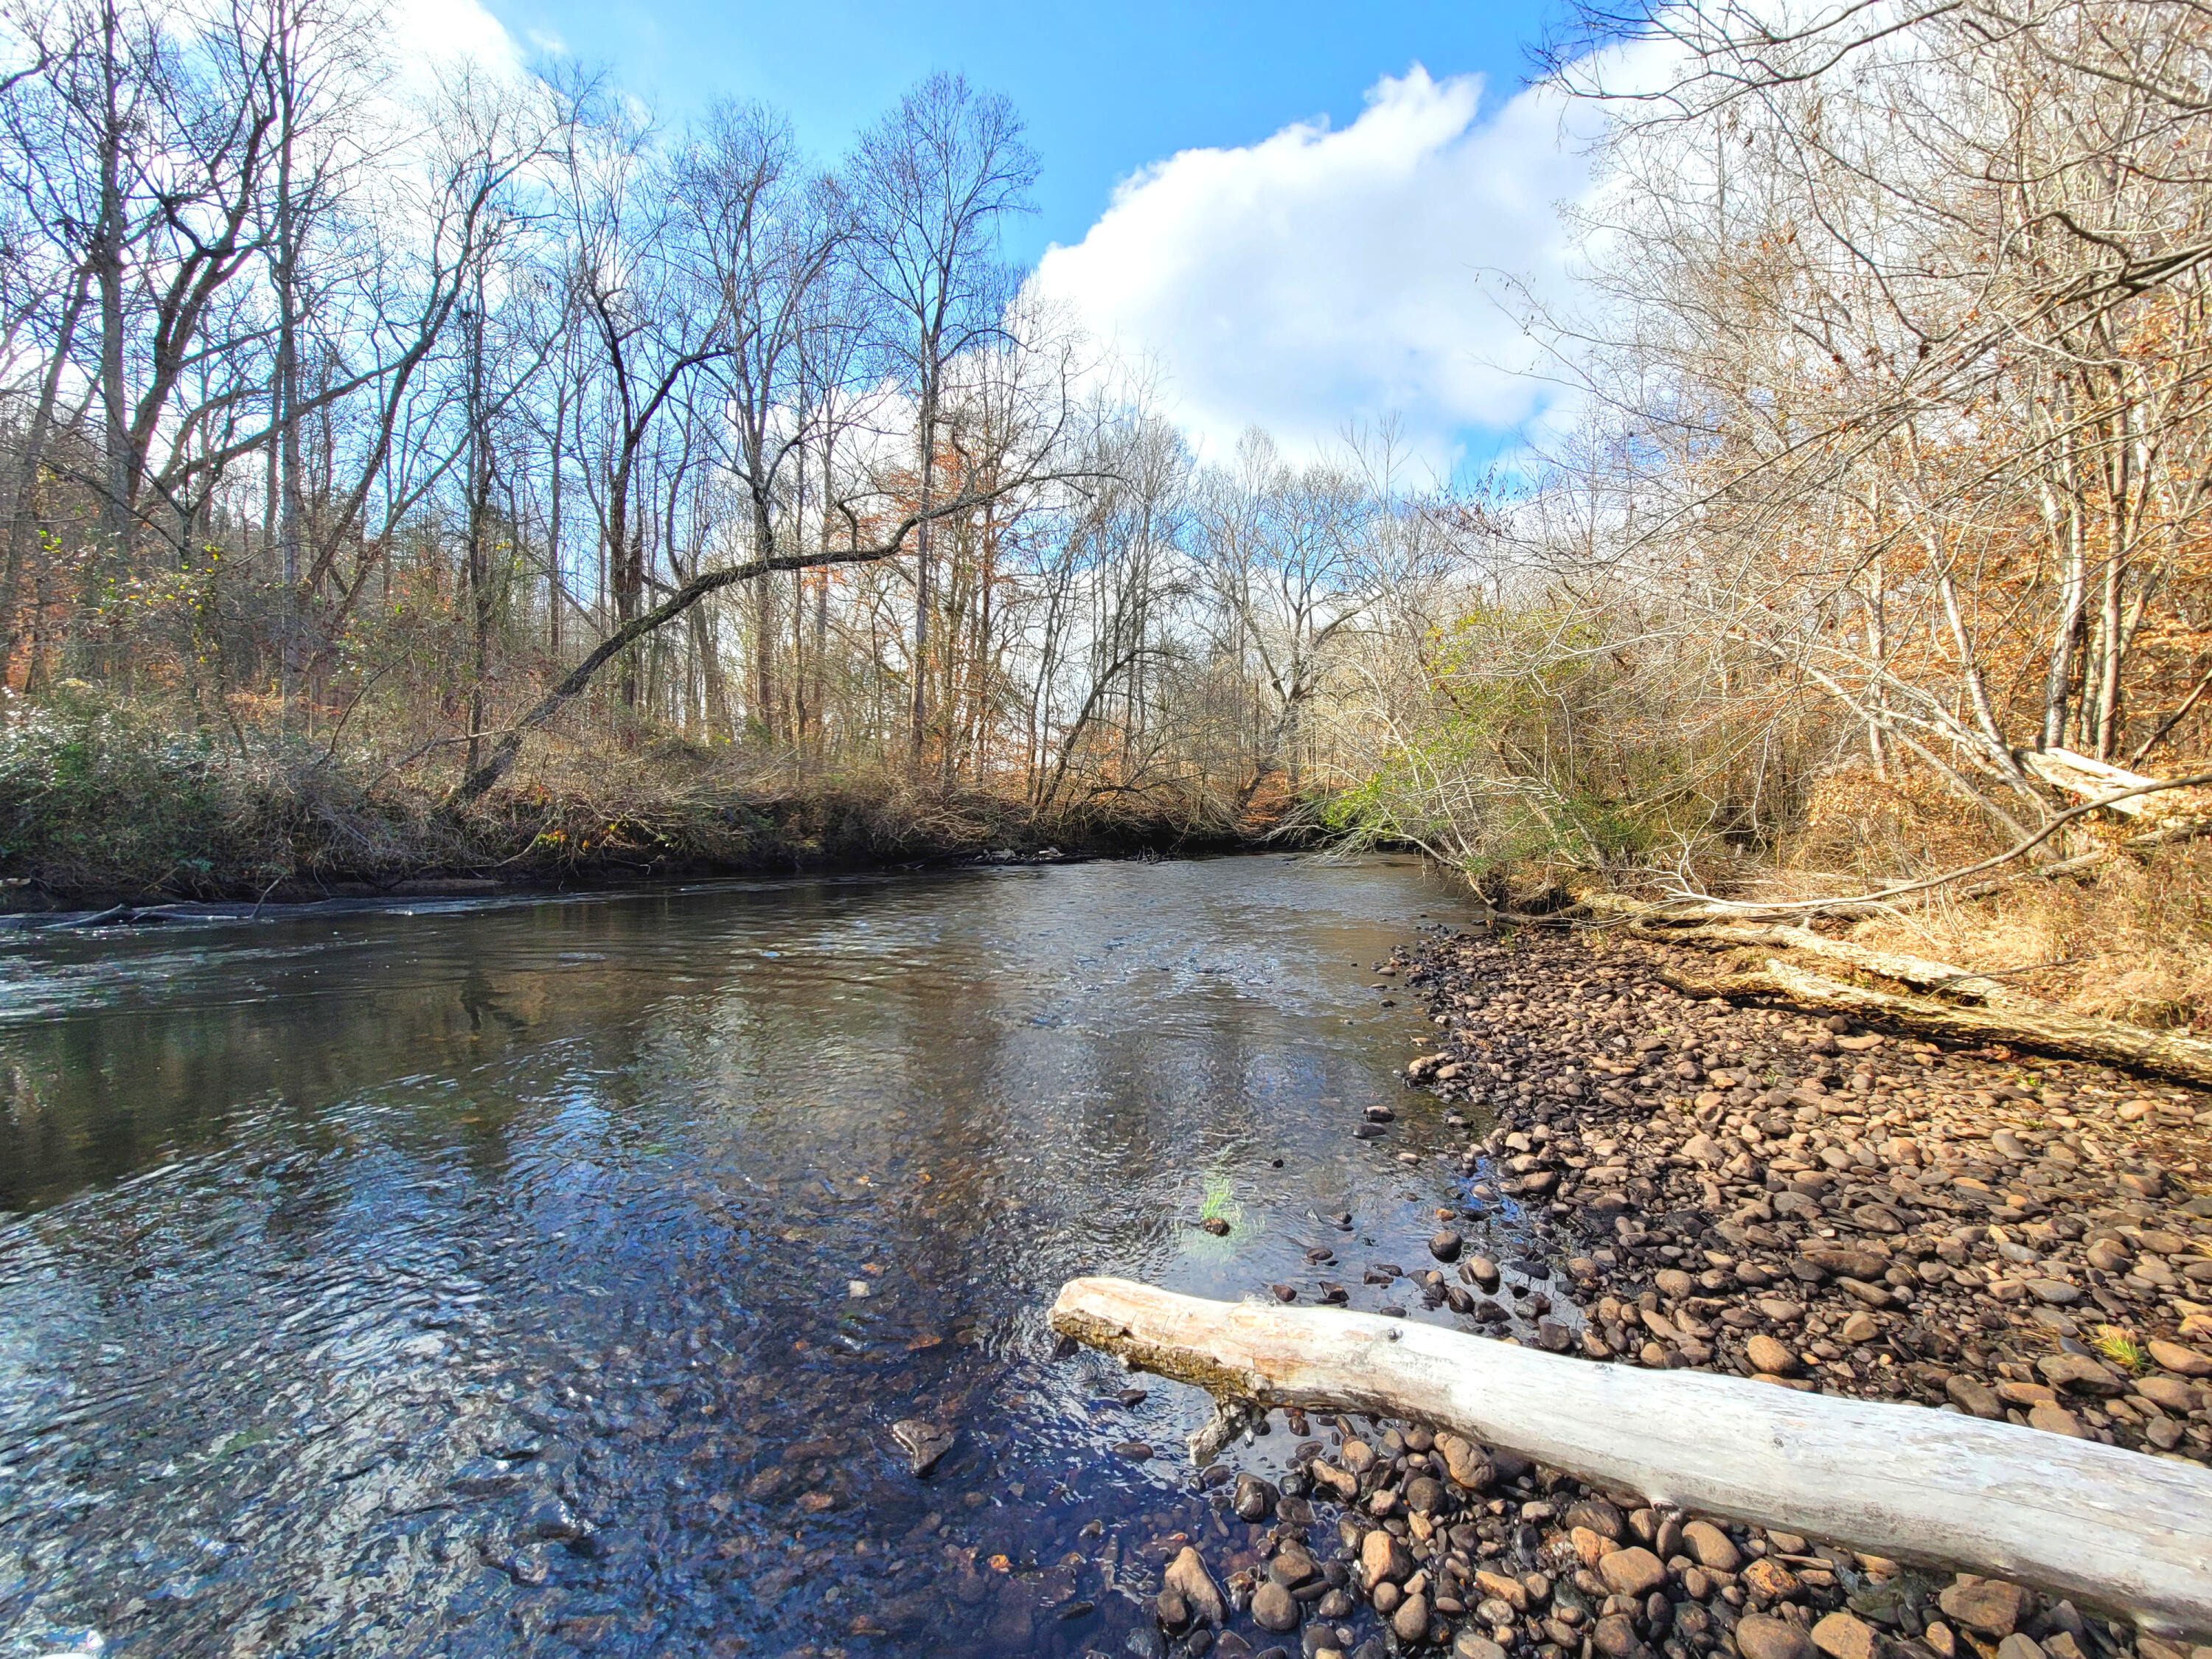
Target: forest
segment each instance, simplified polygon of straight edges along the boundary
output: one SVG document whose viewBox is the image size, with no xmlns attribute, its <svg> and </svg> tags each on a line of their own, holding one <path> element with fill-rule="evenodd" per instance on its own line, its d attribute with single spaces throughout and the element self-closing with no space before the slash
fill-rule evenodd
<svg viewBox="0 0 2212 1659">
<path fill-rule="evenodd" d="M 1553 416 L 1484 476 L 1433 477 L 1386 420 L 1304 459 L 1252 431 L 1230 456 L 1200 454 L 1151 375 L 1056 312 L 1001 251 L 1040 169 L 1009 102 L 950 74 L 921 82 L 836 159 L 806 155 L 775 109 L 733 104 L 671 128 L 602 79 L 401 64 L 375 9 L 351 0 L 72 1 L 10 14 L 0 135 L 0 873 L 13 896 L 302 893 L 425 873 L 691 867 L 1060 843 L 1222 844 L 1278 833 L 1425 848 L 1509 904 L 1577 884 L 1795 910 L 2001 860 L 1976 898 L 1940 883 L 1870 924 L 2108 1013 L 2185 1024 L 2212 994 L 2200 827 L 2212 713 L 2212 15 L 2191 0 L 1832 6 L 1798 19 L 1734 3 L 1578 12 L 1547 51 L 1545 83 L 1598 121 L 1595 191 L 1574 205 L 1575 282 L 1514 290 L 1558 392 Z"/>
</svg>

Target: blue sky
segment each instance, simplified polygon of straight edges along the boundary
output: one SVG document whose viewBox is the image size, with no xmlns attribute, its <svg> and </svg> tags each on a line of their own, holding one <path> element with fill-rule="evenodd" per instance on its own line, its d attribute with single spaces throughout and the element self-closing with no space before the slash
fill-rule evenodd
<svg viewBox="0 0 2212 1659">
<path fill-rule="evenodd" d="M 674 120 L 720 97 L 757 98 L 788 110 L 809 147 L 828 157 L 923 74 L 948 68 L 1010 96 L 1024 116 L 1044 165 L 1036 217 L 1010 230 L 1009 251 L 1027 264 L 1051 242 L 1077 242 L 1104 210 L 1117 179 L 1183 149 L 1249 144 L 1290 124 L 1324 115 L 1339 125 L 1356 117 L 1376 81 L 1420 64 L 1437 77 L 1479 71 L 1495 98 L 1518 86 L 1545 11 L 1535 1 L 1396 0 L 1382 4 L 1286 0 L 1196 5 L 1142 0 L 1073 5 L 1010 0 L 952 0 L 928 5 L 891 0 L 486 0 L 489 9 L 520 43 L 556 41 L 584 64 L 602 65 Z"/>
<path fill-rule="evenodd" d="M 1573 296 L 1577 252 L 1558 210 L 1588 193 L 1587 118 L 1547 87 L 1527 85 L 1531 52 L 1558 0 L 1403 0 L 1381 6 L 1285 0 L 1182 7 L 1152 0 L 1072 7 L 1000 0 L 808 0 L 734 4 L 706 0 L 388 0 L 398 32 L 432 58 L 459 54 L 520 65 L 563 59 L 603 71 L 677 129 L 717 98 L 757 99 L 789 112 L 804 143 L 826 164 L 923 75 L 945 68 L 1011 97 L 1043 164 L 1036 216 L 1007 228 L 1006 252 L 1035 272 L 1036 289 L 1138 374 L 1207 458 L 1225 458 L 1248 428 L 1263 427 L 1294 459 L 1340 451 L 1351 435 L 1393 425 L 1418 474 L 1465 476 L 1571 417 L 1522 319 L 1528 295 L 1552 305 Z"/>
</svg>

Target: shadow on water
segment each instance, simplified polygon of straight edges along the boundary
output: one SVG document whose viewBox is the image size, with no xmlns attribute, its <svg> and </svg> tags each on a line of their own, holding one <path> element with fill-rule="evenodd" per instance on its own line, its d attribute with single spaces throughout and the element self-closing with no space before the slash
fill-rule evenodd
<svg viewBox="0 0 2212 1659">
<path fill-rule="evenodd" d="M 1425 1030 L 1417 1007 L 1379 1008 L 1364 969 L 1425 916 L 1456 921 L 1457 902 L 1407 859 L 1331 866 L 1273 856 L 736 884 L 624 897 L 331 912 L 89 939 L 44 934 L 0 944 L 0 1653 L 389 1654 L 1114 1652 L 1147 1617 L 1135 1594 L 1179 1532 L 1231 1567 L 1249 1534 L 1200 1489 L 1179 1447 L 1205 1402 L 1166 1384 L 1125 1404 L 1132 1379 L 1091 1354 L 1054 1363 L 1043 1311 L 1066 1276 L 1108 1270 L 1227 1297 L 1310 1277 L 1309 1243 L 1408 1263 L 1461 1191 L 1435 1105 L 1394 1075 Z M 913 1477 L 886 1431 L 911 1416 L 957 1426 L 955 1447 L 928 1479 Z M 1361 1142 L 1347 1132 L 1375 1101 L 1405 1115 L 1390 1139 Z"/>
</svg>

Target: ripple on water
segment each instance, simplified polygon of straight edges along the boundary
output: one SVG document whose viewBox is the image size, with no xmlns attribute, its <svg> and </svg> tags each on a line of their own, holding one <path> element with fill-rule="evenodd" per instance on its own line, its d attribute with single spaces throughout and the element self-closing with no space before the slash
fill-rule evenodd
<svg viewBox="0 0 2212 1659">
<path fill-rule="evenodd" d="M 1318 866 L 1267 858 L 741 884 L 570 902 L 357 908 L 94 941 L 38 935 L 0 945 L 8 1006 L 40 1012 L 0 1023 L 0 1202 L 17 1213 L 0 1225 L 0 1652 L 391 1654 L 936 1651 L 1068 1654 L 1119 1646 L 1173 1533 L 1227 1560 L 1245 1541 L 1168 1449 L 1202 1416 L 1202 1401 L 1162 1383 L 1124 1406 L 1127 1376 L 1090 1354 L 1054 1364 L 1043 1312 L 1065 1277 L 1110 1270 L 1224 1296 L 1313 1276 L 1306 1246 L 1336 1242 L 1349 1284 L 1363 1255 L 1410 1263 L 1457 1189 L 1443 1164 L 1431 1105 L 1396 1085 L 1419 1011 L 1378 1011 L 1358 968 L 1453 902 L 1407 860 Z M 958 1426 L 952 1451 L 918 1481 L 886 1431 L 908 1416 Z M 1354 1141 L 1347 1127 L 1384 1099 L 1402 1113 L 1391 1139 Z M 1133 1440 L 1164 1449 L 1141 1462 L 1111 1451 Z M 1351 1237 L 1314 1218 L 1350 1208 Z"/>
</svg>

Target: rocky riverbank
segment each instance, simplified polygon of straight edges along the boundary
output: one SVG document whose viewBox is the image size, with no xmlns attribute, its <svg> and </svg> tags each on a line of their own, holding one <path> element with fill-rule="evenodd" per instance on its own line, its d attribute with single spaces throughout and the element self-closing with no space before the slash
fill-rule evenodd
<svg viewBox="0 0 2212 1659">
<path fill-rule="evenodd" d="M 1346 1239 L 1316 1238 L 1307 1279 L 1267 1287 L 1279 1301 L 1346 1303 L 1352 1273 L 1393 1311 L 1449 1310 L 1464 1328 L 1609 1363 L 1726 1370 L 1778 1386 L 1914 1403 L 2203 1462 L 2212 1449 L 2212 1100 L 2103 1069 L 1984 1048 L 1964 1052 L 1781 1009 L 1689 1000 L 1662 983 L 1656 950 L 1527 933 L 1435 936 L 1376 967 L 1386 999 L 1423 1001 L 1440 1039 L 1406 1069 L 1469 1127 L 1465 1208 L 1440 1212 L 1430 1263 L 1364 1262 Z M 1291 1417 L 1301 1443 L 1278 1486 L 1216 1465 L 1217 1504 L 1248 1524 L 1248 1543 L 1209 1563 L 1193 1547 L 1164 1560 L 1157 1641 L 1141 1632 L 1131 1647 L 1215 1656 L 1449 1650 L 1459 1659 L 2212 1659 L 2021 1585 L 1929 1576 L 1800 1536 L 1673 1515 L 1423 1427 Z M 1376 1111 L 1352 1132 L 1387 1140 L 1392 1117 Z"/>
</svg>

